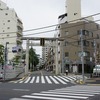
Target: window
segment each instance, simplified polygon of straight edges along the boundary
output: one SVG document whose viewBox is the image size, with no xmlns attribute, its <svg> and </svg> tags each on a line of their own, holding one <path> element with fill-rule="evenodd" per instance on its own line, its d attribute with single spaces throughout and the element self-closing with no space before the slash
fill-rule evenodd
<svg viewBox="0 0 100 100">
<path fill-rule="evenodd" d="M 7 29 L 10 29 L 10 27 L 7 27 Z"/>
<path fill-rule="evenodd" d="M 69 52 L 65 52 L 65 57 L 68 57 L 69 56 Z"/>
<path fill-rule="evenodd" d="M 5 13 L 5 15 L 8 15 L 8 13 Z"/>
<path fill-rule="evenodd" d="M 68 41 L 65 41 L 65 46 L 67 46 L 68 45 Z"/>
<path fill-rule="evenodd" d="M 94 42 L 91 42 L 91 47 L 94 47 Z"/>
<path fill-rule="evenodd" d="M 84 46 L 89 46 L 89 41 L 84 40 L 83 43 Z"/>
<path fill-rule="evenodd" d="M 7 21 L 10 22 L 10 20 Z"/>
<path fill-rule="evenodd" d="M 68 35 L 68 31 L 65 31 L 65 35 Z"/>
<path fill-rule="evenodd" d="M 97 44 L 97 48 L 99 48 L 99 44 Z"/>
<path fill-rule="evenodd" d="M 97 29 L 99 29 L 99 25 L 98 24 L 96 25 Z"/>
<path fill-rule="evenodd" d="M 9 34 L 7 34 L 7 37 L 9 37 Z"/>
</svg>

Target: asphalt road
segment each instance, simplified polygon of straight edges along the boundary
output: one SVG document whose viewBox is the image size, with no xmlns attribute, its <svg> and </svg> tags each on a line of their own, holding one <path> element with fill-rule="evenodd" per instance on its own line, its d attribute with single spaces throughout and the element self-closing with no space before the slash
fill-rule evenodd
<svg viewBox="0 0 100 100">
<path fill-rule="evenodd" d="M 25 82 L 20 83 L 16 82 L 17 80 L 14 82 L 0 83 L 0 100 L 95 100 L 93 99 L 98 100 L 100 100 L 100 86 L 94 86 L 82 85 L 72 84 L 71 82 L 67 82 L 67 84 L 56 84 L 52 82 L 52 84 L 44 83 L 44 84 L 40 82 L 38 83 L 30 83 L 27 81 L 30 77 L 43 77 L 41 76 L 47 77 L 45 76 L 50 77 L 50 76 L 54 77 L 54 74 L 50 73 L 51 72 L 41 71 L 35 71 L 37 72 L 32 72 L 30 76 L 25 79 L 27 79 L 26 81 L 22 80 Z M 59 90 L 56 90 L 57 89 Z"/>
<path fill-rule="evenodd" d="M 66 84 L 68 85 L 64 84 L 66 85 L 62 84 L 57 85 L 55 84 L 40 84 L 42 83 L 35 84 L 25 83 L 27 84 L 23 83 L 19 84 L 18 83 L 14 84 L 16 83 L 12 83 L 6 82 L 8 83 L 0 83 L 0 100 L 10 100 L 12 98 L 18 98 L 22 96 L 23 95 L 27 95 L 33 93 L 37 93 L 38 92 L 50 90 L 55 89 L 59 89 L 60 88 L 72 86 L 72 84 L 70 83 Z M 36 71 L 38 72 L 34 72 L 30 75 L 33 76 L 49 75 L 53 75 L 53 74 L 48 72 L 42 71 Z"/>
</svg>

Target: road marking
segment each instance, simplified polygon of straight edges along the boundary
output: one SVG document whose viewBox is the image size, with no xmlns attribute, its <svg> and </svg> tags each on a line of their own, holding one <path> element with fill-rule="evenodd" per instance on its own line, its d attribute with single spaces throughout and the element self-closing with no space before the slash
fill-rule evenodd
<svg viewBox="0 0 100 100">
<path fill-rule="evenodd" d="M 41 76 L 41 82 L 44 83 L 45 83 L 44 76 Z"/>
<path fill-rule="evenodd" d="M 36 83 L 39 83 L 39 76 L 37 76 L 36 81 Z"/>
<path fill-rule="evenodd" d="M 47 93 L 56 94 L 60 94 L 65 95 L 69 95 L 80 96 L 78 95 L 83 96 L 95 96 L 92 94 L 86 94 L 88 93 L 84 94 L 79 93 L 81 94 L 73 93 L 75 94 L 68 92 L 70 93 L 64 93 L 66 92 L 62 93 L 64 92 L 58 92 L 54 91 L 56 92 L 40 92 L 42 93 L 49 94 Z"/>
<path fill-rule="evenodd" d="M 17 98 L 13 98 L 9 100 L 29 100 L 31 99 L 27 99 Z M 33 98 L 32 100 L 34 100 Z"/>
<path fill-rule="evenodd" d="M 35 96 L 25 95 L 21 97 L 31 98 L 35 99 L 33 98 L 37 99 L 41 99 L 39 100 L 43 99 L 44 100 L 44 99 L 49 100 L 77 100 L 75 99 L 67 99 L 61 98 L 57 98 L 53 97 L 55 98 L 51 97 L 45 97 L 41 96 L 43 97 Z"/>
<path fill-rule="evenodd" d="M 28 89 L 12 89 L 15 91 L 31 91 Z"/>
<path fill-rule="evenodd" d="M 31 83 L 33 83 L 35 79 L 35 78 L 34 76 L 30 82 Z"/>
<path fill-rule="evenodd" d="M 70 95 L 72 96 L 68 95 L 59 95 L 55 94 L 57 95 L 53 94 L 47 94 L 43 93 L 45 94 L 41 93 L 34 93 L 34 95 L 41 96 L 47 96 L 51 97 L 49 96 L 59 97 L 63 97 L 64 99 L 64 97 L 68 98 L 81 99 L 87 99 L 89 97 L 84 96 L 80 97 L 82 96 L 74 96 Z"/>
<path fill-rule="evenodd" d="M 46 79 L 49 84 L 52 84 L 51 80 L 47 77 L 49 76 L 45 76 Z"/>
<path fill-rule="evenodd" d="M 49 77 L 53 80 L 55 84 L 59 84 L 59 82 L 51 76 Z"/>
<path fill-rule="evenodd" d="M 63 77 L 71 81 L 72 81 L 74 80 L 68 77 L 64 76 Z"/>
<path fill-rule="evenodd" d="M 69 80 L 62 77 L 63 76 L 57 76 L 67 82 L 69 82 Z"/>
<path fill-rule="evenodd" d="M 63 81 L 59 78 L 56 76 L 54 76 L 55 78 L 63 84 L 67 84 L 67 83 Z"/>
<path fill-rule="evenodd" d="M 29 78 L 23 83 L 28 83 L 30 81 L 31 77 L 27 77 Z"/>
</svg>

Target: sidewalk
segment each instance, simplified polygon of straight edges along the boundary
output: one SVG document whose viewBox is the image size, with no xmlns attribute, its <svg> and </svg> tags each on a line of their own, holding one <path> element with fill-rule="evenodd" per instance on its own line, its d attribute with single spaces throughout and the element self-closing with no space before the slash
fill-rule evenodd
<svg viewBox="0 0 100 100">
<path fill-rule="evenodd" d="M 9 82 L 7 81 L 17 80 L 23 78 L 25 76 L 24 73 L 25 72 L 20 72 L 22 73 L 19 73 L 16 77 L 8 79 L 3 80 L 2 78 L 0 81 L 1 82 Z"/>
</svg>

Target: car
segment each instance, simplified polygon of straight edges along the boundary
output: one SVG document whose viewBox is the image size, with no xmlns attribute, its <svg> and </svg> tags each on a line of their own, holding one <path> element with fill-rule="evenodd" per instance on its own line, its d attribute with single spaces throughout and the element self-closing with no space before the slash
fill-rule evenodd
<svg viewBox="0 0 100 100">
<path fill-rule="evenodd" d="M 0 75 L 0 79 L 3 79 L 3 72 L 1 72 Z"/>
<path fill-rule="evenodd" d="M 93 70 L 93 75 L 95 75 L 99 76 L 100 74 L 100 65 L 95 65 L 94 69 Z"/>
</svg>

